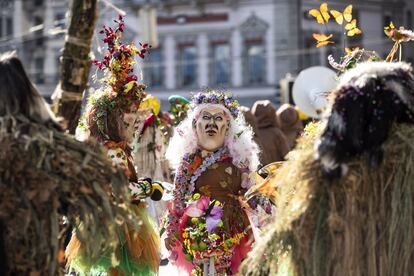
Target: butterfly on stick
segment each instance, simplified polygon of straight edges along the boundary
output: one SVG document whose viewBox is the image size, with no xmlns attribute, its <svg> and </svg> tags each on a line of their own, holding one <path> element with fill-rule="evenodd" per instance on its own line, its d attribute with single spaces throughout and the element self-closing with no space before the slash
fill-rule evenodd
<svg viewBox="0 0 414 276">
<path fill-rule="evenodd" d="M 317 42 L 316 48 L 320 48 L 329 44 L 333 44 L 334 42 L 329 40 L 334 36 L 332 34 L 328 35 L 329 36 L 323 34 L 315 33 L 313 33 L 313 37 Z"/>
<path fill-rule="evenodd" d="M 315 9 L 311 9 L 309 12 L 309 14 L 315 18 L 319 24 L 324 24 L 328 22 L 331 16 L 330 16 L 328 11 L 328 7 L 327 3 L 322 3 L 320 6 L 319 10 Z"/>
<path fill-rule="evenodd" d="M 355 19 L 354 18 L 351 22 L 345 25 L 345 29 L 347 32 L 347 36 L 352 37 L 352 36 L 361 34 L 363 32 L 356 26 L 357 20 Z"/>
<path fill-rule="evenodd" d="M 353 6 L 352 5 L 348 5 L 344 10 L 343 12 L 340 12 L 336 10 L 330 10 L 330 12 L 334 18 L 336 22 L 340 25 L 342 25 L 345 19 L 346 22 L 351 22 L 352 18 L 352 10 Z"/>
</svg>

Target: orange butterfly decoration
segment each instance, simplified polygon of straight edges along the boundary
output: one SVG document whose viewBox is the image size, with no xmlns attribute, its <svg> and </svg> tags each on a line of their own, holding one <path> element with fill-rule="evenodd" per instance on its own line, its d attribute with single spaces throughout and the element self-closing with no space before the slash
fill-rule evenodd
<svg viewBox="0 0 414 276">
<path fill-rule="evenodd" d="M 352 10 L 353 6 L 352 5 L 348 5 L 344 10 L 342 13 L 336 10 L 331 10 L 330 12 L 336 21 L 339 25 L 342 25 L 345 18 L 346 23 L 347 22 L 351 22 L 352 18 Z"/>
<path fill-rule="evenodd" d="M 316 18 L 317 22 L 320 24 L 324 24 L 328 22 L 331 16 L 330 16 L 328 11 L 328 7 L 327 3 L 322 3 L 320 6 L 319 10 L 315 9 L 311 9 L 309 12 L 309 14 Z"/>
<path fill-rule="evenodd" d="M 313 37 L 317 42 L 316 48 L 320 48 L 329 44 L 333 44 L 335 42 L 328 40 L 330 39 L 334 36 L 331 34 L 327 36 L 323 34 L 313 33 Z"/>
<path fill-rule="evenodd" d="M 347 32 L 347 36 L 352 37 L 352 36 L 361 34 L 363 32 L 356 26 L 357 20 L 355 19 L 354 18 L 351 22 L 345 25 L 345 29 Z"/>
</svg>

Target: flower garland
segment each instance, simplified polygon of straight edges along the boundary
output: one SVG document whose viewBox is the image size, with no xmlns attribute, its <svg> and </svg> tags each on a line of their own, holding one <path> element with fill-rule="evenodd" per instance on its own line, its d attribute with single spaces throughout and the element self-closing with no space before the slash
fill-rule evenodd
<svg viewBox="0 0 414 276">
<path fill-rule="evenodd" d="M 231 114 L 234 118 L 238 118 L 240 104 L 230 95 L 228 95 L 214 91 L 210 91 L 208 92 L 200 92 L 194 95 L 192 100 L 191 107 L 193 109 L 197 106 L 201 104 L 219 104 L 223 105 L 226 109 L 228 109 Z"/>
<path fill-rule="evenodd" d="M 204 160 L 200 167 L 199 166 L 190 179 L 189 185 L 190 184 L 188 193 L 192 194 L 194 192 L 195 188 L 195 184 L 196 180 L 200 177 L 203 172 L 207 170 L 208 166 L 209 167 L 218 161 L 223 160 L 223 158 L 226 153 L 228 154 L 227 150 L 224 146 L 217 151 L 212 154 L 206 158 Z"/>
<path fill-rule="evenodd" d="M 97 70 L 101 70 L 104 75 L 101 81 L 105 84 L 97 93 L 89 98 L 87 109 L 95 108 L 94 121 L 96 121 L 99 131 L 105 136 L 107 136 L 107 116 L 116 108 L 120 108 L 128 112 L 128 110 L 134 103 L 137 107 L 145 96 L 145 86 L 137 83 L 138 76 L 133 73 L 136 55 L 143 59 L 151 47 L 147 44 L 140 44 L 140 50 L 133 44 L 125 44 L 121 42 L 122 34 L 125 28 L 125 24 L 121 15 L 119 15 L 118 20 L 114 20 L 117 26 L 113 28 L 104 25 L 100 33 L 105 35 L 103 42 L 107 44 L 107 51 L 102 61 L 94 60 L 91 62 L 97 66 Z M 78 127 L 81 129 L 87 129 L 86 117 L 82 117 Z M 92 77 L 96 82 L 97 78 L 97 73 Z"/>
<path fill-rule="evenodd" d="M 168 236 L 176 236 L 179 223 L 179 219 L 183 214 L 185 206 L 185 199 L 191 197 L 195 189 L 195 183 L 198 178 L 208 167 L 217 162 L 229 158 L 229 154 L 227 148 L 223 147 L 209 156 L 202 160 L 201 154 L 201 150 L 197 149 L 195 153 L 184 155 L 182 163 L 178 169 L 176 174 L 175 181 L 176 186 L 173 193 L 174 199 L 174 210 L 170 210 L 167 225 L 167 232 Z"/>
</svg>

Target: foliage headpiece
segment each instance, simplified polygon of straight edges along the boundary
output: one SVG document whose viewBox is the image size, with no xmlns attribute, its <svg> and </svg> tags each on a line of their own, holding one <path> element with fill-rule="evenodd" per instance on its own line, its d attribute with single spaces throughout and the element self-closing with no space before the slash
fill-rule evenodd
<svg viewBox="0 0 414 276">
<path fill-rule="evenodd" d="M 104 25 L 100 33 L 105 35 L 103 41 L 107 46 L 107 51 L 102 60 L 92 60 L 96 67 L 103 72 L 103 80 L 104 86 L 97 95 L 92 95 L 89 102 L 89 107 L 96 109 L 94 121 L 96 121 L 100 131 L 105 134 L 106 117 L 116 108 L 119 108 L 128 113 L 128 108 L 134 104 L 138 107 L 140 103 L 145 96 L 145 86 L 137 83 L 138 76 L 134 74 L 135 54 L 144 59 L 150 47 L 148 44 L 140 44 L 140 50 L 133 44 L 125 44 L 120 41 L 125 27 L 122 15 L 119 15 L 118 20 L 113 20 L 117 25 L 115 30 Z"/>
</svg>

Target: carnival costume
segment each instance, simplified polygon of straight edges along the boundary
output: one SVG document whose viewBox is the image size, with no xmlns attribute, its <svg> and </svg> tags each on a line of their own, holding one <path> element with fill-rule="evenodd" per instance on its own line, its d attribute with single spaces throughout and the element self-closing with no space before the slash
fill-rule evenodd
<svg viewBox="0 0 414 276">
<path fill-rule="evenodd" d="M 278 192 L 276 199 L 278 210 L 277 218 L 269 225 L 266 236 L 258 243 L 242 266 L 242 275 L 286 275 L 291 276 L 314 275 L 399 275 L 413 275 L 414 242 L 411 238 L 414 227 L 414 181 L 414 150 L 412 143 L 414 136 L 414 78 L 412 66 L 405 63 L 368 62 L 360 64 L 341 75 L 339 85 L 331 94 L 331 103 L 326 111 L 324 122 L 308 124 L 294 151 L 289 152 L 288 159 L 273 175 L 271 181 Z"/>
<path fill-rule="evenodd" d="M 126 178 L 122 172 L 113 168 L 103 148 L 96 143 L 85 144 L 64 133 L 46 103 L 28 78 L 19 59 L 13 54 L 0 55 L 0 69 L 2 77 L 0 81 L 0 145 L 0 275 L 64 275 L 64 241 L 67 233 L 73 229 L 81 239 L 89 241 L 83 248 L 91 257 L 99 254 L 101 250 L 110 250 L 119 246 L 116 234 L 119 220 L 133 222 L 139 220 L 129 208 L 130 203 L 126 200 L 130 197 Z M 118 220 L 113 219 L 116 213 Z"/>
<path fill-rule="evenodd" d="M 108 45 L 108 51 L 102 62 L 97 61 L 93 62 L 106 73 L 104 81 L 106 85 L 90 98 L 84 118 L 79 127 L 79 132 L 95 138 L 106 147 L 108 156 L 115 166 L 122 168 L 129 180 L 129 187 L 131 194 L 131 200 L 135 206 L 131 207 L 140 220 L 136 225 L 129 223 L 121 223 L 118 233 L 119 246 L 113 250 L 103 251 L 101 255 L 96 258 L 91 258 L 83 251 L 83 244 L 89 241 L 80 242 L 75 232 L 66 250 L 69 268 L 82 275 L 136 275 L 141 276 L 156 275 L 159 265 L 160 258 L 159 253 L 159 235 L 153 223 L 149 217 L 143 199 L 154 195 L 154 187 L 149 179 L 138 179 L 134 167 L 129 143 L 132 142 L 134 128 L 137 123 L 137 110 L 141 101 L 145 97 L 144 86 L 136 84 L 137 76 L 131 74 L 134 62 L 133 58 L 136 54 L 144 58 L 148 45 L 143 45 L 139 51 L 134 45 L 126 45 L 119 42 L 124 26 L 123 20 L 120 15 L 116 30 L 104 27 L 103 31 L 106 36 L 104 40 Z"/>
<path fill-rule="evenodd" d="M 219 275 L 231 275 L 236 272 L 240 263 L 246 256 L 251 247 L 252 231 L 252 224 L 247 213 L 253 212 L 252 208 L 242 200 L 242 194 L 253 184 L 246 175 L 258 167 L 258 147 L 252 140 L 252 129 L 246 126 L 243 118 L 238 109 L 238 103 L 229 96 L 216 92 L 195 94 L 188 116 L 176 129 L 166 155 L 177 168 L 175 177 L 174 198 L 167 219 L 166 226 L 167 238 L 175 240 L 175 244 L 170 257 L 179 268 L 190 273 L 201 273 L 200 263 L 207 258 L 214 256 L 214 266 Z M 205 148 L 198 132 L 205 130 L 208 134 L 209 139 L 215 139 L 221 131 L 225 131 L 224 141 L 212 151 Z M 268 202 L 261 202 L 270 211 Z M 202 120 L 207 122 L 204 127 Z"/>
<path fill-rule="evenodd" d="M 136 138 L 134 142 L 134 161 L 136 169 L 141 175 L 155 179 L 158 181 L 171 183 L 171 170 L 165 156 L 168 139 L 169 126 L 165 124 L 163 119 L 160 116 L 160 101 L 152 95 L 147 95 L 140 105 L 139 111 L 140 122 L 138 127 L 136 130 Z M 154 202 L 153 200 L 147 199 L 148 211 L 158 226 L 166 209 L 166 205 L 165 201 L 160 201 Z"/>
</svg>

